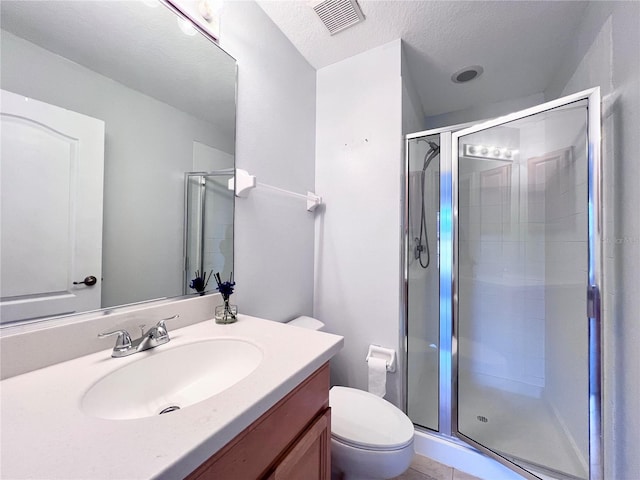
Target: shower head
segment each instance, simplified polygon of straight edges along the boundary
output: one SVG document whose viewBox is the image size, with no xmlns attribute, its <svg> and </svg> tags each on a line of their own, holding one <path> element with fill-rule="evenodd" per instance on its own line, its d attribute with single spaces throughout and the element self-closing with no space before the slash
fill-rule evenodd
<svg viewBox="0 0 640 480">
<path fill-rule="evenodd" d="M 439 155 L 440 146 L 434 142 L 430 141 L 422 140 L 429 144 L 429 149 L 425 155 L 423 165 L 422 171 L 425 172 L 431 162 L 435 157 Z"/>
<path fill-rule="evenodd" d="M 423 142 L 428 143 L 429 147 L 430 147 L 428 153 L 432 152 L 433 151 L 439 152 L 439 150 L 440 148 L 438 144 L 432 141 L 427 140 L 424 138 L 418 138 L 417 140 L 418 142 L 422 141 Z"/>
</svg>

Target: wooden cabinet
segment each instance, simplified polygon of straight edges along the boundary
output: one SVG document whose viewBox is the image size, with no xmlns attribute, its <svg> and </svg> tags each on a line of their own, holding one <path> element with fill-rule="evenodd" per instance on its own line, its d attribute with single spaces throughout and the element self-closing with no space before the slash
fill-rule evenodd
<svg viewBox="0 0 640 480">
<path fill-rule="evenodd" d="M 325 364 L 288 394 L 269 410 L 188 476 L 186 480 L 329 480 L 331 475 L 330 468 L 330 420 L 329 397 L 329 364 Z"/>
<path fill-rule="evenodd" d="M 330 409 L 326 409 L 317 419 L 301 436 L 275 467 L 272 473 L 267 479 L 271 480 L 325 480 L 330 478 Z"/>
</svg>

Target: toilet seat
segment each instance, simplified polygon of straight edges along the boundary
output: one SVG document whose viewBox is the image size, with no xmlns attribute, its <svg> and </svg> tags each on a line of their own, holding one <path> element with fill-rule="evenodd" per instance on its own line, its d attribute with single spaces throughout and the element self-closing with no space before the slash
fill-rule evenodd
<svg viewBox="0 0 640 480">
<path fill-rule="evenodd" d="M 352 388 L 335 386 L 331 388 L 329 404 L 332 408 L 331 429 L 332 436 L 337 441 L 358 448 L 377 451 L 402 449 L 413 442 L 414 426 L 410 419 L 400 410 L 389 402 L 368 392 Z"/>
</svg>

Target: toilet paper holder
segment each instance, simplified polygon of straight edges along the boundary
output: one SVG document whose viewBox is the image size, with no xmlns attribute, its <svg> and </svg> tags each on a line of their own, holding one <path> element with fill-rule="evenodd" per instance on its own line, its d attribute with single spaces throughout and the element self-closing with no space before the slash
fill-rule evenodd
<svg viewBox="0 0 640 480">
<path fill-rule="evenodd" d="M 389 372 L 395 372 L 396 368 L 396 354 L 395 350 L 383 347 L 376 345 L 370 345 L 366 359 L 367 363 L 370 358 L 376 358 L 385 360 L 386 364 L 386 370 Z"/>
</svg>

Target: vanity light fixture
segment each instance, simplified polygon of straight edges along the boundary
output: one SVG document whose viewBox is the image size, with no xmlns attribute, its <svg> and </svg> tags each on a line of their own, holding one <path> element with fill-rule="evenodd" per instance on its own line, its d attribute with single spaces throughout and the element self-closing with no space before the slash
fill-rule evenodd
<svg viewBox="0 0 640 480">
<path fill-rule="evenodd" d="M 199 0 L 197 3 L 197 11 L 201 18 L 209 24 L 204 27 L 214 38 L 217 44 L 220 37 L 220 27 L 223 4 L 223 0 Z M 198 20 L 198 23 L 203 23 Z"/>
<path fill-rule="evenodd" d="M 519 150 L 510 148 L 484 145 L 463 144 L 463 155 L 466 157 L 471 157 L 481 159 L 498 160 L 511 162 L 518 159 L 517 158 Z"/>
<path fill-rule="evenodd" d="M 200 0 L 198 4 L 198 11 L 204 20 L 210 23 L 215 19 L 219 18 L 221 10 L 222 10 L 223 2 L 222 0 Z"/>
</svg>

